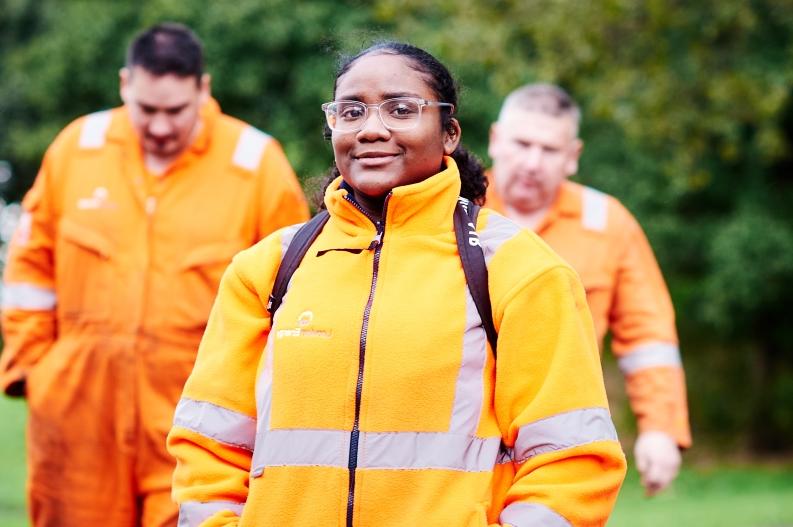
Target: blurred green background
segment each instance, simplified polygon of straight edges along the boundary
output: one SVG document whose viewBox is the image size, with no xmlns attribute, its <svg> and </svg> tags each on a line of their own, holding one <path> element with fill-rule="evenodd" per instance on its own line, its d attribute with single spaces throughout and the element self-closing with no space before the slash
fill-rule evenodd
<svg viewBox="0 0 793 527">
<path fill-rule="evenodd" d="M 463 87 L 460 114 L 464 143 L 487 162 L 487 133 L 505 94 L 524 82 L 554 81 L 569 90 L 582 106 L 585 148 L 578 180 L 618 196 L 639 219 L 654 247 L 675 301 L 688 386 L 695 444 L 685 461 L 697 470 L 720 463 L 793 464 L 793 317 L 787 303 L 793 294 L 793 0 L 642 0 L 441 0 L 309 1 L 279 0 L 106 2 L 102 1 L 0 0 L 0 161 L 6 161 L 14 176 L 0 184 L 0 194 L 7 201 L 19 200 L 33 180 L 45 148 L 61 128 L 80 115 L 119 104 L 117 71 L 123 64 L 125 47 L 134 33 L 155 22 L 170 20 L 188 23 L 203 40 L 214 93 L 226 112 L 244 119 L 278 138 L 309 191 L 331 163 L 331 149 L 322 137 L 321 103 L 331 98 L 334 70 L 340 54 L 353 53 L 378 39 L 403 39 L 431 51 L 450 67 Z M 606 372 L 615 416 L 627 449 L 631 448 L 633 425 L 612 360 L 606 360 Z M 0 448 L 0 494 L 15 473 L 5 466 L 23 457 Z M 775 478 L 790 497 L 793 475 L 783 470 Z M 17 421 L 2 419 L 1 426 L 19 436 Z M 793 523 L 793 511 L 773 521 Z M 623 495 L 631 495 L 630 478 Z"/>
</svg>

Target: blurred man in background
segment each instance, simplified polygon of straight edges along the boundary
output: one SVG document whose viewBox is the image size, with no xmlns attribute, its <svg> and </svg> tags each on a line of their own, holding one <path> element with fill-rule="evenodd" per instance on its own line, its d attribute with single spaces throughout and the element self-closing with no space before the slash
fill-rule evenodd
<svg viewBox="0 0 793 527">
<path fill-rule="evenodd" d="M 515 90 L 504 101 L 498 120 L 491 128 L 489 154 L 493 161 L 487 204 L 527 228 L 534 230 L 577 270 L 583 282 L 601 346 L 607 331 L 611 330 L 611 346 L 625 379 L 627 393 L 638 422 L 639 434 L 634 448 L 635 460 L 647 493 L 651 495 L 665 488 L 677 475 L 681 461 L 680 450 L 691 445 L 684 375 L 680 358 L 671 299 L 648 241 L 634 217 L 614 197 L 567 180 L 577 172 L 583 144 L 578 137 L 580 111 L 576 103 L 560 87 L 534 83 Z"/>
<path fill-rule="evenodd" d="M 35 183 L 23 201 L 24 213 L 13 238 L 4 278 L 2 323 L 5 346 L 0 363 L 0 382 L 6 394 L 28 397 L 29 504 L 33 526 L 176 526 L 177 510 L 169 495 L 174 462 L 165 449 L 165 440 L 184 381 L 190 372 L 222 272 L 234 254 L 278 228 L 308 219 L 308 209 L 297 179 L 278 142 L 264 133 L 222 113 L 210 94 L 210 78 L 203 70 L 202 45 L 188 27 L 162 23 L 138 35 L 129 47 L 126 65 L 120 72 L 122 107 L 81 117 L 61 132 L 47 151 Z"/>
</svg>

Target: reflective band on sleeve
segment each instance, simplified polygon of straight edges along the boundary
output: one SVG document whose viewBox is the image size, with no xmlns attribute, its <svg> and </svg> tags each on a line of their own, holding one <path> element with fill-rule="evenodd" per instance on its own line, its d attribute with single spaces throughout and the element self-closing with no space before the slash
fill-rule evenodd
<svg viewBox="0 0 793 527">
<path fill-rule="evenodd" d="M 617 441 L 617 435 L 609 413 L 607 409 L 595 407 L 570 411 L 536 421 L 523 426 L 519 429 L 514 449 L 514 461 L 521 463 L 535 456 L 546 453 L 580 446 L 599 441 Z"/>
<path fill-rule="evenodd" d="M 246 126 L 240 134 L 232 160 L 234 164 L 248 170 L 254 170 L 259 166 L 260 160 L 266 145 L 272 137 L 250 126 Z"/>
<path fill-rule="evenodd" d="M 500 437 L 484 438 L 446 433 L 410 432 L 362 432 L 359 437 L 360 446 L 357 463 L 358 469 L 399 469 L 404 470 L 431 469 L 479 472 L 492 470 L 498 458 Z M 256 478 L 269 466 L 318 466 L 348 468 L 350 430 L 281 429 L 268 431 L 259 434 L 253 459 L 251 475 Z"/>
<path fill-rule="evenodd" d="M 521 231 L 521 227 L 510 220 L 497 214 L 491 213 L 488 218 L 486 227 L 479 233 L 480 242 L 485 256 L 486 263 L 489 263 L 502 244 L 514 236 Z"/>
<path fill-rule="evenodd" d="M 57 304 L 57 296 L 54 289 L 41 287 L 32 284 L 20 283 L 4 283 L 2 290 L 2 309 L 14 309 L 28 311 L 40 311 L 53 310 Z"/>
<path fill-rule="evenodd" d="M 186 398 L 182 398 L 176 408 L 174 418 L 174 425 L 190 430 L 221 443 L 249 450 L 253 450 L 256 428 L 256 420 L 244 414 L 215 405 L 211 403 Z"/>
<path fill-rule="evenodd" d="M 607 217 L 608 199 L 607 195 L 599 191 L 589 187 L 584 187 L 582 197 L 583 202 L 582 207 L 582 224 L 585 229 L 596 231 L 605 231 L 607 224 Z"/>
<path fill-rule="evenodd" d="M 463 337 L 462 359 L 456 383 L 454 403 L 449 431 L 458 434 L 475 435 L 479 423 L 483 400 L 483 373 L 487 357 L 486 336 L 480 317 L 468 288 L 465 288 L 466 308 L 466 327 Z"/>
<path fill-rule="evenodd" d="M 211 502 L 185 502 L 180 505 L 178 527 L 197 527 L 206 520 L 215 514 L 222 511 L 230 511 L 239 516 L 242 514 L 244 504 L 235 502 L 217 501 Z"/>
<path fill-rule="evenodd" d="M 677 344 L 662 342 L 649 342 L 631 349 L 622 357 L 618 360 L 618 366 L 624 375 L 629 375 L 644 369 L 656 367 L 682 367 L 682 362 Z"/>
<path fill-rule="evenodd" d="M 502 510 L 498 521 L 502 524 L 508 524 L 514 527 L 572 527 L 572 524 L 559 514 L 546 506 L 534 503 L 514 502 Z"/>
<path fill-rule="evenodd" d="M 111 112 L 108 110 L 91 114 L 86 117 L 83 124 L 79 140 L 79 147 L 87 149 L 94 149 L 102 147 L 105 143 L 107 128 L 108 130 L 112 117 Z"/>
</svg>

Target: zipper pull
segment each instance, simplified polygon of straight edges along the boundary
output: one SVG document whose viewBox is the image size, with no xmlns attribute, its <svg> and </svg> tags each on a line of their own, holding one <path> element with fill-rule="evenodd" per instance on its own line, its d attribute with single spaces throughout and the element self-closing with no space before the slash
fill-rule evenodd
<svg viewBox="0 0 793 527">
<path fill-rule="evenodd" d="M 368 250 L 374 249 L 382 243 L 383 231 L 382 221 L 377 221 L 375 225 L 377 230 L 375 235 L 371 241 L 370 246 L 369 244 Z"/>
<path fill-rule="evenodd" d="M 373 238 L 368 248 L 368 250 L 372 250 L 376 248 L 377 246 L 381 244 L 382 238 L 382 232 L 378 232 Z"/>
</svg>

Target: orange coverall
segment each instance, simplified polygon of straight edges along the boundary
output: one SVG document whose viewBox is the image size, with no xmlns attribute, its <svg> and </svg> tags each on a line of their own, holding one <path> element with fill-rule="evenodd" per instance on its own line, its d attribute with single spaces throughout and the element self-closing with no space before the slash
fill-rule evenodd
<svg viewBox="0 0 793 527">
<path fill-rule="evenodd" d="M 681 447 L 689 447 L 691 443 L 684 373 L 679 353 L 673 306 L 665 283 L 651 248 L 638 222 L 615 197 L 567 180 L 561 186 L 554 204 L 536 229 L 537 233 L 578 272 L 583 282 L 598 337 L 600 343 L 609 329 L 612 336 L 611 346 L 625 379 L 627 392 L 640 432 L 652 430 L 665 432 L 673 437 Z M 505 208 L 492 183 L 488 189 L 487 206 L 503 213 Z"/>
<path fill-rule="evenodd" d="M 28 438 L 29 505 L 34 526 L 89 526 L 176 525 L 177 509 L 169 497 L 174 461 L 165 448 L 165 437 L 172 424 L 173 412 L 193 363 L 221 275 L 233 255 L 280 227 L 305 220 L 309 214 L 299 183 L 277 140 L 221 112 L 214 99 L 201 109 L 203 127 L 194 141 L 162 176 L 154 177 L 145 170 L 141 148 L 124 107 L 92 114 L 70 124 L 48 149 L 36 181 L 23 202 L 24 213 L 12 241 L 4 279 L 2 322 L 5 346 L 0 363 L 0 385 L 7 395 L 26 395 L 29 407 Z"/>
</svg>

